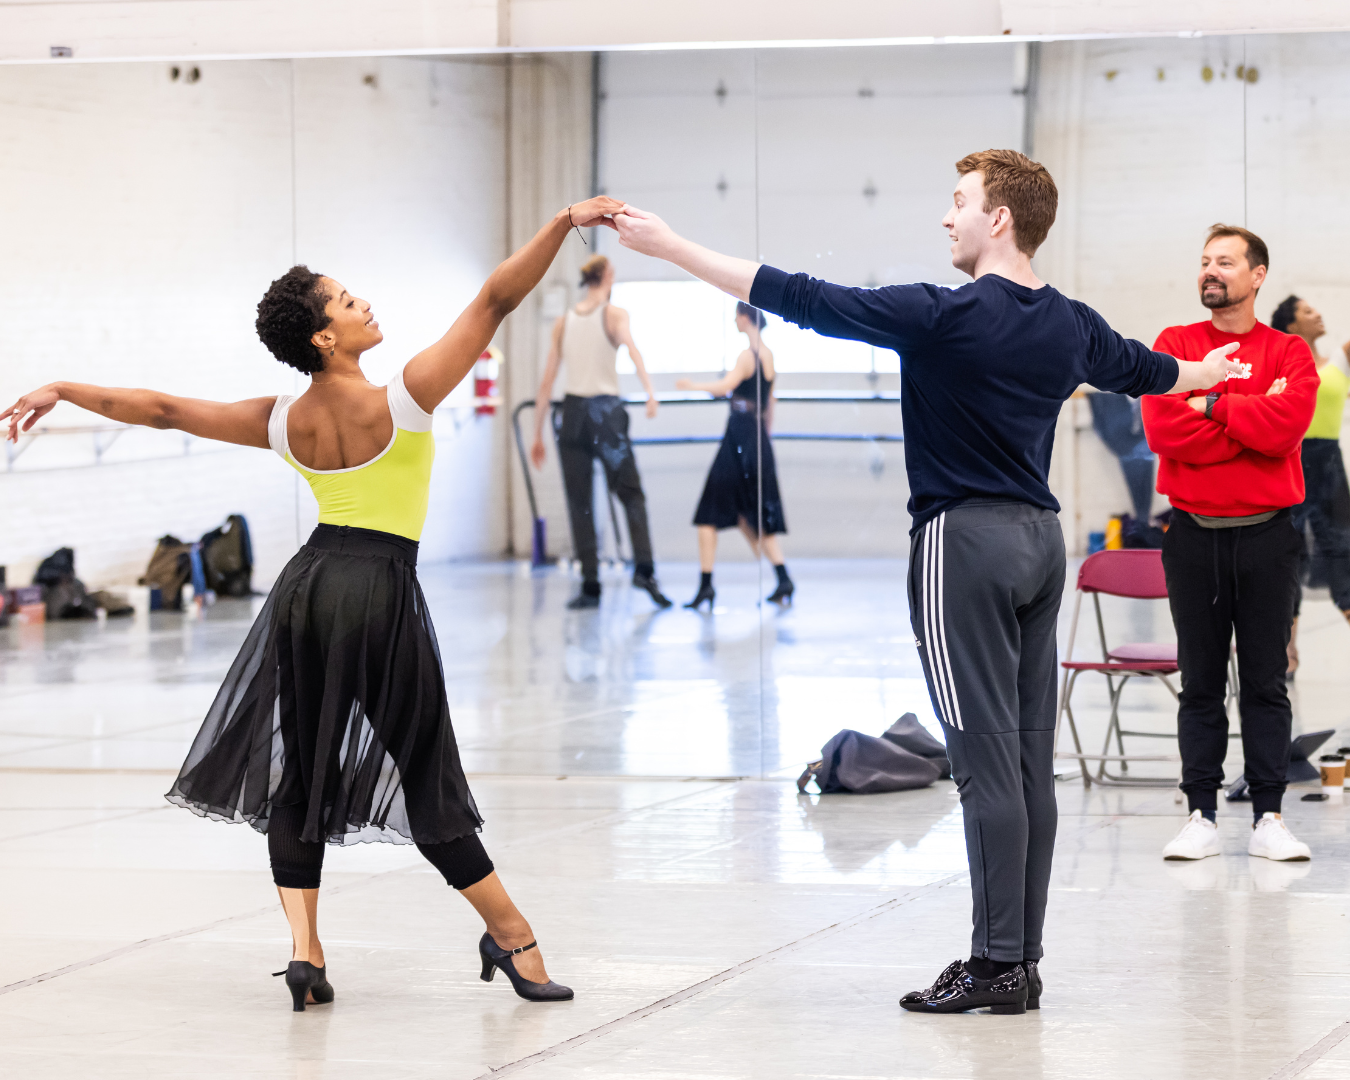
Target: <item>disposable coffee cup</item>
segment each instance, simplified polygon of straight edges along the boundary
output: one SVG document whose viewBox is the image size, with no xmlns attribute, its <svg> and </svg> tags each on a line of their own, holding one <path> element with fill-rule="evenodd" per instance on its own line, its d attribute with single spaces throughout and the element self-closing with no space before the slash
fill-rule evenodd
<svg viewBox="0 0 1350 1080">
<path fill-rule="evenodd" d="M 1348 765 L 1346 773 L 1345 787 L 1350 787 L 1350 747 L 1341 747 L 1336 750 L 1335 754 L 1346 757 Z"/>
<path fill-rule="evenodd" d="M 1330 797 L 1330 801 L 1342 801 L 1346 767 L 1346 757 L 1340 754 L 1324 754 L 1319 759 L 1319 765 L 1321 777 L 1322 792 Z"/>
</svg>

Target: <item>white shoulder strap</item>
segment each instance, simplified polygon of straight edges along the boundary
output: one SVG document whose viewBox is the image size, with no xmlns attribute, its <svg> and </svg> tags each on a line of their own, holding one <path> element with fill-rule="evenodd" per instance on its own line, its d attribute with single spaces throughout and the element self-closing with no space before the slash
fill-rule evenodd
<svg viewBox="0 0 1350 1080">
<path fill-rule="evenodd" d="M 390 413 L 396 428 L 413 432 L 429 432 L 432 427 L 432 414 L 424 411 L 415 401 L 404 385 L 403 371 L 401 369 L 390 381 L 387 386 L 387 396 Z"/>
<path fill-rule="evenodd" d="M 293 395 L 278 395 L 275 401 L 274 407 L 270 415 L 268 427 L 269 444 L 272 450 L 285 460 L 288 452 L 287 419 L 289 408 L 295 399 Z"/>
</svg>

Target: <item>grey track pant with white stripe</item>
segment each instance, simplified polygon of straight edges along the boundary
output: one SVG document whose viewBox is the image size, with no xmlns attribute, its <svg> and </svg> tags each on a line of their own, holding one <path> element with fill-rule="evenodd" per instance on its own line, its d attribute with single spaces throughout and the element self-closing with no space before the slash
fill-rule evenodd
<svg viewBox="0 0 1350 1080">
<path fill-rule="evenodd" d="M 968 500 L 928 522 L 912 537 L 908 587 L 912 623 L 935 711 L 941 720 L 962 805 L 973 896 L 972 955 L 1007 962 L 1041 958 L 1043 929 L 1057 819 L 1052 757 L 1056 699 L 1056 625 L 1065 579 L 1065 548 L 1058 518 L 1053 512 L 1014 500 Z"/>
</svg>

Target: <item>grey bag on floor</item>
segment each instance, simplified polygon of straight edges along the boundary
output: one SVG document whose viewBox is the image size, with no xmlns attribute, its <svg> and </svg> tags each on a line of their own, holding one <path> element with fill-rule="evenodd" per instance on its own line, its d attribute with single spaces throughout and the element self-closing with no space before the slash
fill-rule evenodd
<svg viewBox="0 0 1350 1080">
<path fill-rule="evenodd" d="M 809 764 L 797 783 L 799 792 L 814 778 L 822 794 L 845 793 L 866 794 L 916 789 L 928 786 L 937 779 L 950 777 L 950 766 L 944 746 L 923 728 L 913 713 L 905 713 L 880 739 L 849 729 L 842 730 L 822 748 L 821 760 Z"/>
</svg>

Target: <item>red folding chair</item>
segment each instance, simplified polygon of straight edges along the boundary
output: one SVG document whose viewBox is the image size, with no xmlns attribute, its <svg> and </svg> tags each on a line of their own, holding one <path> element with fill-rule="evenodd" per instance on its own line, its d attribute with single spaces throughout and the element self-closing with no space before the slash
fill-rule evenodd
<svg viewBox="0 0 1350 1080">
<path fill-rule="evenodd" d="M 1176 738 L 1175 733 L 1122 730 L 1118 706 L 1125 686 L 1134 678 L 1158 680 L 1177 701 L 1179 694 L 1170 677 L 1179 673 L 1175 644 L 1129 643 L 1110 648 L 1107 643 L 1100 603 L 1100 594 L 1139 599 L 1166 599 L 1168 595 L 1160 551 L 1152 549 L 1103 550 L 1088 557 L 1079 569 L 1077 591 L 1065 660 L 1061 664 L 1063 675 L 1055 739 L 1055 758 L 1078 759 L 1085 784 L 1175 786 L 1177 778 L 1142 778 L 1127 776 L 1130 762 L 1180 762 L 1179 755 L 1149 755 L 1127 754 L 1123 740 L 1125 736 L 1144 738 Z M 1071 705 L 1072 692 L 1080 675 L 1086 672 L 1101 673 L 1107 680 L 1110 709 L 1104 745 L 1101 754 L 1084 754 Z M 1073 650 L 1084 593 L 1092 596 L 1102 655 L 1101 662 L 1073 660 Z M 1058 752 L 1059 726 L 1066 718 L 1076 752 Z M 1237 683 L 1230 657 L 1229 700 Z M 1099 763 L 1095 776 L 1088 768 L 1089 760 Z M 1109 772 L 1108 763 L 1118 763 L 1119 773 Z M 1114 740 L 1118 754 L 1109 753 Z"/>
</svg>

